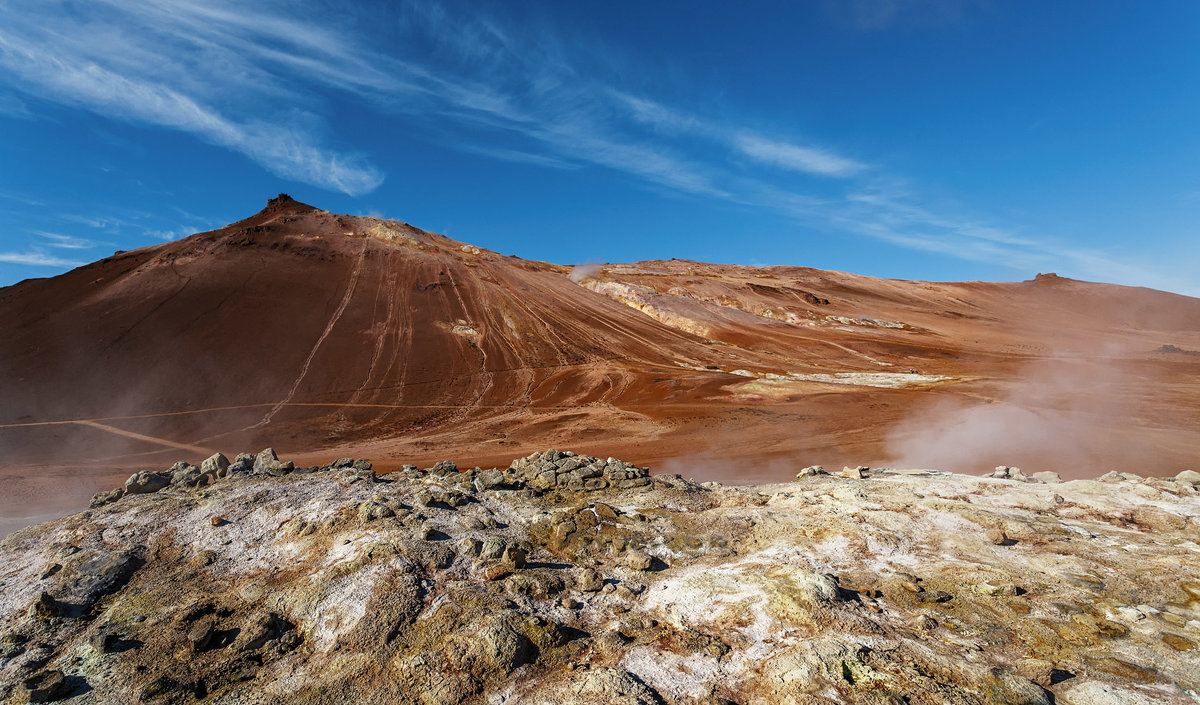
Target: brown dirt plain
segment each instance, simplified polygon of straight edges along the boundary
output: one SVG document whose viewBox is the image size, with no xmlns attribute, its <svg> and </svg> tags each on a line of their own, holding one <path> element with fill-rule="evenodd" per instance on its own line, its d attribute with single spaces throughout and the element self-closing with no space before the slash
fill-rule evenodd
<svg viewBox="0 0 1200 705">
<path fill-rule="evenodd" d="M 1200 465 L 1200 299 L 1146 289 L 1077 281 L 1046 274 L 1020 283 L 899 281 L 797 267 L 748 267 L 677 260 L 571 267 L 505 256 L 393 221 L 329 213 L 281 196 L 251 218 L 178 241 L 121 253 L 53 278 L 26 281 L 0 290 L 0 480 L 0 535 L 37 520 L 84 508 L 92 492 L 118 486 L 133 471 L 271 446 L 300 463 L 318 464 L 340 456 L 370 458 L 381 471 L 448 458 L 489 468 L 549 447 L 623 459 L 702 480 L 757 482 L 785 480 L 806 464 L 865 464 L 980 472 L 1000 463 L 1084 478 L 1115 469 L 1163 476 Z"/>
</svg>

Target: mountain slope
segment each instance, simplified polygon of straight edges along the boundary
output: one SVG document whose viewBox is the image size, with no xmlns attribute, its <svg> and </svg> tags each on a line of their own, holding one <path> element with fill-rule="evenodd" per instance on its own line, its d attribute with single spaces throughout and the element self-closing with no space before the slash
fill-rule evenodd
<svg viewBox="0 0 1200 705">
<path fill-rule="evenodd" d="M 1200 456 L 1198 392 L 1200 300 L 1149 290 L 1073 281 L 1047 274 L 1022 283 L 941 283 L 888 280 L 796 267 L 755 268 L 673 260 L 577 269 L 505 256 L 393 221 L 328 213 L 281 195 L 258 214 L 227 227 L 108 258 L 51 279 L 31 280 L 1 290 L 0 444 L 17 503 L 55 477 L 83 477 L 80 494 L 111 483 L 111 476 L 176 455 L 274 445 L 302 458 L 338 452 L 376 457 L 382 468 L 432 460 L 454 447 L 456 457 L 485 464 L 551 445 L 570 445 L 656 463 L 701 454 L 727 459 L 689 470 L 738 480 L 742 460 L 757 459 L 758 479 L 783 476 L 797 463 L 897 462 L 971 471 L 1001 462 L 1073 475 L 1098 474 L 1120 463 L 1151 462 L 1179 471 Z"/>
</svg>

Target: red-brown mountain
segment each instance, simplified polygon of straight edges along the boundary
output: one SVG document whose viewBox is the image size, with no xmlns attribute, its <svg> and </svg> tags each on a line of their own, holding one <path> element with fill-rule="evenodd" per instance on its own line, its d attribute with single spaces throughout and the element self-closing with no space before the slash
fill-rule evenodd
<svg viewBox="0 0 1200 705">
<path fill-rule="evenodd" d="M 70 502 L 139 468 L 216 450 L 228 453 L 274 445 L 291 458 L 370 457 L 384 468 L 450 457 L 494 464 L 550 446 L 619 456 L 694 475 L 752 479 L 784 478 L 796 465 L 887 462 L 975 470 L 1002 463 L 1078 476 L 1134 466 L 1159 475 L 1200 461 L 1200 300 L 1157 291 L 1075 281 L 1044 274 L 1022 283 L 942 283 L 888 280 L 796 267 L 753 268 L 671 260 L 575 269 L 493 253 L 394 221 L 327 213 L 282 195 L 249 219 L 178 241 L 121 253 L 53 278 L 27 281 L 0 290 L 0 462 L 14 503 L 66 475 L 82 479 Z"/>
</svg>

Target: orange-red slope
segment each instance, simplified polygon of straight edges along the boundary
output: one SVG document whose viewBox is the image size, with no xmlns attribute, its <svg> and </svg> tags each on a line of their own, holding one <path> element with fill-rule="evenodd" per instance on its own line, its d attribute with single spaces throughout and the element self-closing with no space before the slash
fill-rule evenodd
<svg viewBox="0 0 1200 705">
<path fill-rule="evenodd" d="M 1162 471 L 1183 469 L 1200 455 L 1199 374 L 1200 300 L 1160 292 L 1044 277 L 1024 283 L 939 283 L 886 280 L 796 267 L 754 268 L 676 261 L 613 265 L 569 278 L 570 268 L 506 257 L 391 221 L 332 214 L 280 197 L 252 218 L 180 241 L 120 254 L 51 279 L 27 281 L 0 291 L 0 315 L 6 334 L 0 344 L 0 449 L 6 466 L 60 465 L 114 467 L 114 476 L 140 465 L 157 466 L 182 454 L 177 445 L 231 452 L 271 445 L 313 461 L 342 453 L 371 457 L 385 467 L 443 457 L 495 463 L 550 444 L 656 463 L 686 457 L 672 468 L 726 479 L 778 477 L 807 462 L 944 462 L 967 471 L 1002 462 L 1072 474 L 1098 474 L 1120 463 L 1140 461 Z M 910 375 L 900 389 L 881 388 L 876 381 L 892 374 Z M 725 458 L 705 466 L 698 457 Z"/>
</svg>

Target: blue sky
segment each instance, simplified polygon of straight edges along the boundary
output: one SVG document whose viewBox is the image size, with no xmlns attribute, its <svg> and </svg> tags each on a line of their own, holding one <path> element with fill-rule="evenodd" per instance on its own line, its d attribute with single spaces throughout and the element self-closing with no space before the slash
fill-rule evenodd
<svg viewBox="0 0 1200 705">
<path fill-rule="evenodd" d="M 1200 2 L 1166 0 L 1157 3 L 934 0 L 833 0 L 805 2 L 362 2 L 182 0 L 5 0 L 0 12 L 0 285 L 53 274 L 106 255 L 216 227 L 258 211 L 278 191 L 332 211 L 391 217 L 507 254 L 568 264 L 672 257 L 760 265 L 803 265 L 897 278 L 1019 280 L 1044 272 L 1200 294 Z"/>
</svg>

